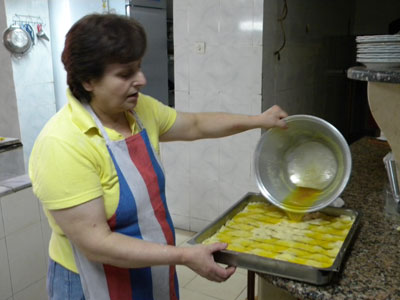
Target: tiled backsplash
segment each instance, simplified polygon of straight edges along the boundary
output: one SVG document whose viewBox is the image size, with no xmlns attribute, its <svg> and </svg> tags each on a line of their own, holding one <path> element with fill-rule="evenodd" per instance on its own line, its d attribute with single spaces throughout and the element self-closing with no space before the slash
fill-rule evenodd
<svg viewBox="0 0 400 300">
<path fill-rule="evenodd" d="M 281 16 L 284 2 L 275 0 L 213 0 L 199 1 L 174 0 L 175 86 L 175 103 L 178 110 L 194 112 L 209 111 L 223 111 L 235 113 L 257 114 L 277 103 L 291 114 L 312 114 L 326 119 L 342 129 L 345 119 L 343 111 L 346 101 L 345 70 L 351 60 L 349 49 L 349 20 L 355 12 L 346 0 L 323 3 L 317 0 L 288 2 L 289 12 L 284 22 L 286 41 L 279 60 L 274 53 L 283 44 L 283 33 L 277 20 Z M 256 130 L 235 136 L 216 140 L 207 140 L 188 143 L 162 144 L 162 154 L 167 174 L 167 195 L 174 221 L 177 227 L 194 231 L 202 228 L 249 191 L 258 192 L 252 168 L 253 153 L 261 132 Z"/>
<path fill-rule="evenodd" d="M 42 300 L 47 298 L 46 293 L 46 279 L 48 252 L 48 243 L 51 232 L 38 200 L 33 194 L 31 187 L 20 188 L 26 186 L 27 177 L 19 177 L 14 181 L 10 180 L 0 183 L 0 292 L 0 300 L 6 300 L 10 299 L 19 300 Z M 6 187 L 1 186 L 3 184 L 15 189 L 12 191 L 6 191 Z"/>
<path fill-rule="evenodd" d="M 21 132 L 21 139 L 24 146 L 25 166 L 26 164 L 34 142 L 39 132 L 50 117 L 56 113 L 52 61 L 52 54 L 51 45 L 48 41 L 36 39 L 34 46 L 30 51 L 19 59 L 12 59 L 12 71 L 8 72 L 7 76 L 13 75 L 17 101 L 13 104 L 18 106 L 19 125 Z M 37 0 L 33 1 L 19 0 L 5 0 L 4 2 L 7 15 L 7 25 L 12 25 L 16 15 L 34 16 L 43 20 L 43 27 L 44 31 L 50 34 L 48 0 Z"/>
<path fill-rule="evenodd" d="M 0 136 L 20 138 L 20 130 L 15 90 L 12 74 L 13 74 L 11 60 L 11 55 L 2 44 L 0 47 L 0 64 L 1 62 L 0 75 L 1 78 L 0 83 Z M 2 31 L 7 27 L 5 6 L 4 1 L 0 1 L 0 27 Z"/>
<path fill-rule="evenodd" d="M 261 112 L 262 27 L 263 9 L 263 0 L 244 1 L 240 0 L 212 0 L 198 1 L 174 0 L 175 86 L 175 106 L 177 110 L 194 112 L 221 111 L 233 113 L 256 114 Z M 167 177 L 167 197 L 174 222 L 178 228 L 196 231 L 201 229 L 249 191 L 257 191 L 252 172 L 252 157 L 255 145 L 260 135 L 260 129 L 234 136 L 215 140 L 204 140 L 187 143 L 183 142 L 162 144 L 162 157 Z M 197 51 L 198 44 L 205 46 L 203 51 Z"/>
<path fill-rule="evenodd" d="M 23 150 L 22 146 L 18 147 L 14 147 L 10 149 L 5 150 L 0 148 L 0 182 L 7 179 L 17 176 L 25 174 L 25 168 L 24 161 Z"/>
</svg>

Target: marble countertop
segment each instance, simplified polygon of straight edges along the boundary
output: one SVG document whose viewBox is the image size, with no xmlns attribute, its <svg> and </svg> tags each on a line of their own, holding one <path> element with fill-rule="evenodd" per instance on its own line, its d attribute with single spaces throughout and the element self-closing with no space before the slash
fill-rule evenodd
<svg viewBox="0 0 400 300">
<path fill-rule="evenodd" d="M 400 220 L 398 216 L 393 217 L 385 213 L 386 190 L 388 189 L 388 181 L 385 168 L 382 159 L 390 150 L 387 142 L 365 137 L 350 145 L 353 163 L 350 180 L 341 196 L 345 202 L 345 208 L 353 209 L 361 213 L 360 225 L 353 244 L 349 249 L 339 272 L 330 283 L 324 286 L 317 286 L 263 274 L 259 274 L 268 282 L 287 291 L 295 297 L 302 299 L 333 299 L 337 300 L 344 299 L 400 299 L 400 231 L 397 230 L 400 224 Z"/>
<path fill-rule="evenodd" d="M 347 77 L 351 79 L 365 81 L 375 82 L 396 83 L 400 83 L 400 69 L 386 70 L 376 70 L 368 69 L 365 67 L 359 66 L 358 66 L 347 69 Z"/>
<path fill-rule="evenodd" d="M 4 196 L 11 193 L 30 187 L 31 187 L 31 182 L 28 175 L 24 173 L 24 175 L 14 177 L 1 181 L 0 182 L 0 197 Z"/>
</svg>

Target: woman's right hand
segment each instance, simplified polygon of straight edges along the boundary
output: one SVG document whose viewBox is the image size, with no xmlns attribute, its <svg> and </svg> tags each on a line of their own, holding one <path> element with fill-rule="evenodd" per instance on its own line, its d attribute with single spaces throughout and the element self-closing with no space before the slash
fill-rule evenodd
<svg viewBox="0 0 400 300">
<path fill-rule="evenodd" d="M 184 248 L 184 264 L 195 272 L 209 280 L 218 282 L 222 282 L 228 279 L 235 271 L 237 267 L 229 266 L 224 268 L 219 265 L 214 261 L 213 254 L 214 252 L 222 250 L 226 248 L 228 244 L 222 243 L 216 243 L 208 245 L 198 245 L 191 247 Z"/>
</svg>

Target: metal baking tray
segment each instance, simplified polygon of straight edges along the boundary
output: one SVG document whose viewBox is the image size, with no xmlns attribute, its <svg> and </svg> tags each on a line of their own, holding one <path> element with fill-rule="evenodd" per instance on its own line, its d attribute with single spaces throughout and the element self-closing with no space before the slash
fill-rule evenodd
<svg viewBox="0 0 400 300">
<path fill-rule="evenodd" d="M 243 268 L 259 273 L 267 274 L 286 278 L 309 283 L 316 285 L 324 285 L 329 283 L 334 275 L 338 273 L 344 257 L 352 241 L 360 221 L 360 214 L 353 210 L 334 207 L 325 207 L 321 212 L 331 216 L 346 215 L 351 216 L 355 218 L 354 222 L 331 267 L 327 268 L 318 268 L 259 256 L 251 254 L 241 253 L 229 250 L 223 250 L 214 253 L 214 258 L 216 262 Z M 220 228 L 224 224 L 243 209 L 250 202 L 265 202 L 270 203 L 260 194 L 252 193 L 248 193 L 240 200 L 213 222 L 188 241 L 189 244 L 200 244 L 206 239 L 216 233 Z"/>
</svg>

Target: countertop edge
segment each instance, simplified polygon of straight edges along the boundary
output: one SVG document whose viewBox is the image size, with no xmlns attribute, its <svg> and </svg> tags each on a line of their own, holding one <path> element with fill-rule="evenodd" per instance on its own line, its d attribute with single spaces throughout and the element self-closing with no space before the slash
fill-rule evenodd
<svg viewBox="0 0 400 300">
<path fill-rule="evenodd" d="M 23 189 L 31 187 L 32 185 L 29 177 L 28 174 L 18 176 L 14 177 L 1 181 L 0 182 L 0 197 L 1 197 L 5 196 L 14 192 L 17 192 Z"/>
<path fill-rule="evenodd" d="M 382 70 L 375 70 L 369 69 L 365 67 L 359 66 L 355 66 L 357 67 L 352 67 L 347 70 L 347 77 L 350 79 L 373 82 L 394 83 L 400 83 L 400 70 L 396 69 Z"/>
</svg>

